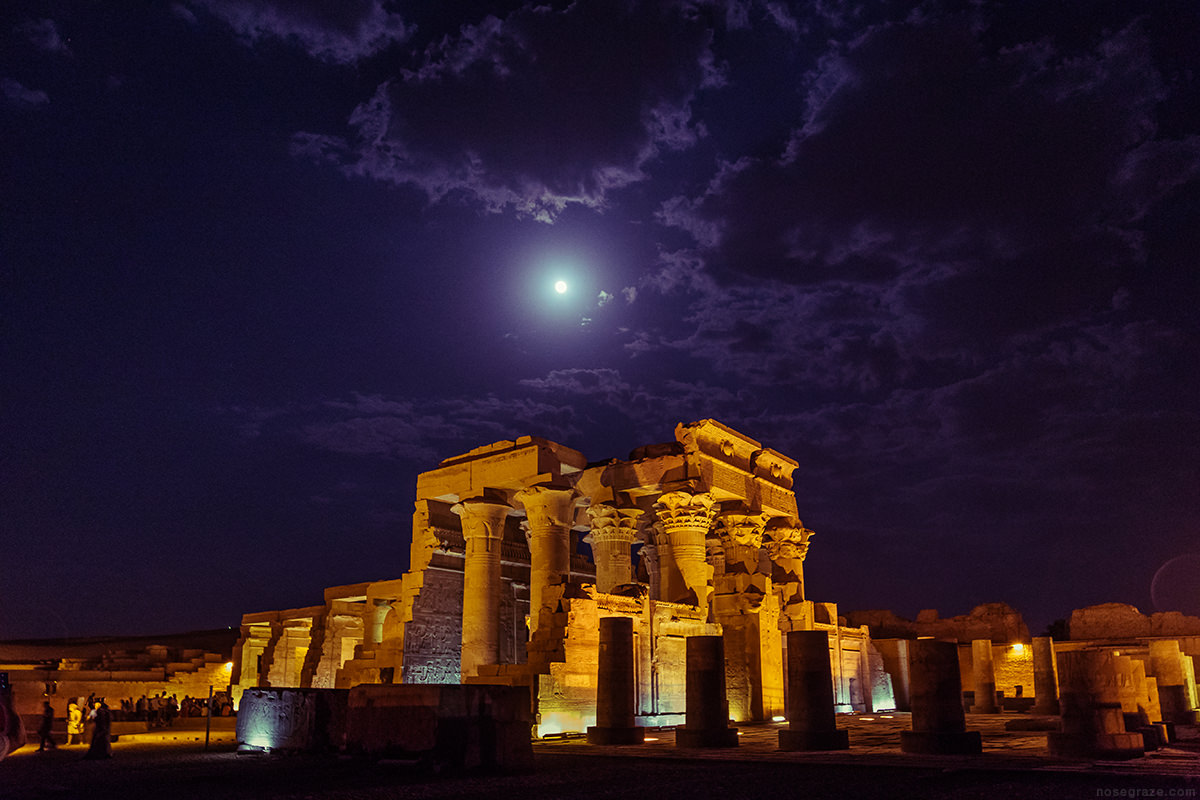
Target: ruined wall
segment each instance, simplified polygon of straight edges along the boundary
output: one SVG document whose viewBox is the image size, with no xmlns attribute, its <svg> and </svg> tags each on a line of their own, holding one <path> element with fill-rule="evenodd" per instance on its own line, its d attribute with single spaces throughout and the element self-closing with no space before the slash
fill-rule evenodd
<svg viewBox="0 0 1200 800">
<path fill-rule="evenodd" d="M 1200 617 L 1187 616 L 1177 612 L 1163 612 L 1144 615 L 1135 606 L 1119 603 L 1107 603 L 1087 607 L 1073 611 L 1069 621 L 1070 639 L 1075 640 L 1089 640 L 1146 637 L 1181 637 L 1185 636 L 1200 637 Z"/>
<path fill-rule="evenodd" d="M 149 697 L 159 693 L 174 694 L 180 701 L 186 696 L 207 698 L 210 686 L 216 691 L 225 691 L 230 685 L 231 666 L 218 654 L 210 654 L 208 661 L 197 667 L 189 665 L 187 669 L 169 673 L 166 669 L 143 670 L 12 669 L 8 668 L 16 712 L 23 714 L 37 714 L 41 712 L 43 700 L 49 700 L 58 717 L 65 717 L 68 703 L 74 698 L 86 698 L 91 695 L 105 698 L 111 708 L 120 709 L 120 701 L 124 698 L 135 700 L 142 695 Z M 48 686 L 54 694 L 43 695 Z"/>
<path fill-rule="evenodd" d="M 440 569 L 430 569 L 425 572 L 425 584 L 413 607 L 413 619 L 405 625 L 403 683 L 458 683 L 460 676 L 459 658 L 461 635 L 463 573 Z"/>
<path fill-rule="evenodd" d="M 1030 634 L 1021 614 L 1006 603 L 989 603 L 975 607 L 969 614 L 940 619 L 937 611 L 932 609 L 921 611 L 916 620 L 905 619 L 888 610 L 851 611 L 845 614 L 849 626 L 867 625 L 874 639 L 911 639 L 926 637 L 946 640 L 971 641 L 977 639 L 989 639 L 995 642 L 1030 642 Z"/>
</svg>

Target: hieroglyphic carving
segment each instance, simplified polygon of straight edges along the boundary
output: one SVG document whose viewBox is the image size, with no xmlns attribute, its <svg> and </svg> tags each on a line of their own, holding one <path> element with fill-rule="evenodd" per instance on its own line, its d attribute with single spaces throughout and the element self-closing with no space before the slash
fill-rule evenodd
<svg viewBox="0 0 1200 800">
<path fill-rule="evenodd" d="M 249 689 L 242 696 L 237 720 L 236 733 L 239 743 L 261 748 L 303 750 L 309 748 L 316 732 L 316 700 L 314 695 L 298 691 Z"/>
<path fill-rule="evenodd" d="M 403 681 L 410 683 L 459 682 L 462 603 L 462 574 L 440 570 L 427 570 L 421 593 L 414 603 L 413 620 L 405 626 Z"/>
</svg>

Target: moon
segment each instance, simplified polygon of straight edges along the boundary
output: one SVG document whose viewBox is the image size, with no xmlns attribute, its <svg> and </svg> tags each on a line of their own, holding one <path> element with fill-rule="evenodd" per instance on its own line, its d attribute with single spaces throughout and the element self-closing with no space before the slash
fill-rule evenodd
<svg viewBox="0 0 1200 800">
<path fill-rule="evenodd" d="M 1200 553 L 1187 553 L 1169 560 L 1160 567 L 1152 578 L 1151 595 L 1153 603 L 1158 611 L 1178 611 L 1188 615 L 1200 615 Z"/>
<path fill-rule="evenodd" d="M 567 283 L 563 280 L 559 280 L 555 282 L 554 287 L 555 292 L 559 294 L 565 294 L 568 289 Z"/>
</svg>

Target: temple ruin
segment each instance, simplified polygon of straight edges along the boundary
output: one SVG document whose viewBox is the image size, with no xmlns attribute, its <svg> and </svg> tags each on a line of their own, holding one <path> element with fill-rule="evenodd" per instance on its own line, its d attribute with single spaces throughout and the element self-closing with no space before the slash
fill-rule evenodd
<svg viewBox="0 0 1200 800">
<path fill-rule="evenodd" d="M 418 477 L 409 570 L 402 578 L 328 588 L 320 606 L 244 615 L 234 658 L 234 697 L 253 687 L 346 688 L 361 684 L 498 684 L 529 687 L 537 735 L 583 730 L 595 724 L 600 618 L 627 617 L 633 626 L 636 719 L 639 726 L 681 724 L 685 712 L 685 641 L 692 636 L 722 636 L 730 718 L 736 721 L 769 720 L 783 716 L 787 632 L 827 632 L 836 710 L 859 712 L 894 708 L 891 680 L 865 626 L 852 627 L 839 620 L 836 605 L 807 598 L 802 570 L 813 534 L 800 520 L 791 478 L 797 462 L 712 419 L 676 426 L 674 442 L 638 448 L 627 459 L 592 462 L 571 448 L 535 436 L 497 442 L 445 460 Z"/>
</svg>

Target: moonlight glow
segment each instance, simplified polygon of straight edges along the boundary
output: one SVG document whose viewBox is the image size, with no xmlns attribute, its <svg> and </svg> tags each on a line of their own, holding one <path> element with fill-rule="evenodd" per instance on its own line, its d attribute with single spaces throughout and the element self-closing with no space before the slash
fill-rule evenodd
<svg viewBox="0 0 1200 800">
<path fill-rule="evenodd" d="M 566 282 L 562 280 L 555 281 L 554 288 L 555 292 L 559 294 L 564 294 L 568 291 L 568 286 Z"/>
</svg>

